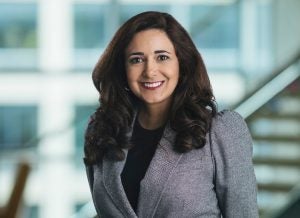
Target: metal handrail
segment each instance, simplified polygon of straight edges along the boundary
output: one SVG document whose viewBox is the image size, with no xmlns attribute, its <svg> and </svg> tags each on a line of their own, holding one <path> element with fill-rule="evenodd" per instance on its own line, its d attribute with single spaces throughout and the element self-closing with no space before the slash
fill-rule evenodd
<svg viewBox="0 0 300 218">
<path fill-rule="evenodd" d="M 242 115 L 245 119 L 247 118 L 261 107 L 280 92 L 287 86 L 297 79 L 300 75 L 299 63 L 300 59 L 300 49 L 299 52 L 290 59 L 283 65 L 277 68 L 252 91 L 248 93 L 245 97 L 238 102 L 238 103 L 231 107 L 233 109 Z"/>
<path fill-rule="evenodd" d="M 12 191 L 7 203 L 0 211 L 0 218 L 15 218 L 21 206 L 21 203 L 28 178 L 31 168 L 31 167 L 27 161 L 21 161 L 18 167 L 17 174 L 13 187 Z"/>
</svg>

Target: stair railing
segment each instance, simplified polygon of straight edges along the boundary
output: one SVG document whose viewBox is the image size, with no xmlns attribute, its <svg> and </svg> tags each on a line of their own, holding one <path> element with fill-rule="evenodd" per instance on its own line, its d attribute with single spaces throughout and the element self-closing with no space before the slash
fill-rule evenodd
<svg viewBox="0 0 300 218">
<path fill-rule="evenodd" d="M 299 77 L 300 77 L 300 51 L 295 55 L 283 65 L 279 67 L 272 72 L 269 77 L 262 81 L 254 90 L 249 93 L 240 101 L 231 108 L 241 114 L 244 119 L 246 119 L 252 114 L 275 96 L 285 88 Z"/>
<path fill-rule="evenodd" d="M 0 218 L 16 218 L 17 216 L 18 210 L 20 209 L 22 197 L 23 197 L 23 194 L 26 184 L 31 168 L 28 162 L 20 162 L 19 166 L 18 167 L 17 174 L 13 187 L 11 194 L 8 200 L 8 201 L 4 207 L 0 209 Z"/>
</svg>

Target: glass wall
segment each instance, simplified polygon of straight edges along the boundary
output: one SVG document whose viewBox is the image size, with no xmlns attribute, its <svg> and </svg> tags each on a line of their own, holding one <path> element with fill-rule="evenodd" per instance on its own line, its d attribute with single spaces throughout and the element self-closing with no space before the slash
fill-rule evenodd
<svg viewBox="0 0 300 218">
<path fill-rule="evenodd" d="M 95 48 L 100 49 L 105 46 L 105 14 L 107 10 L 107 4 L 81 4 L 77 3 L 79 4 L 74 4 L 74 45 L 75 49 L 90 49 Z"/>
<path fill-rule="evenodd" d="M 209 49 L 239 49 L 239 6 L 237 2 L 233 4 L 221 5 L 203 5 L 195 4 L 190 6 L 190 17 L 191 22 L 190 27 L 191 31 L 191 35 L 196 45 L 200 48 Z"/>
<path fill-rule="evenodd" d="M 0 69 L 6 69 L 10 70 L 19 69 L 31 69 L 37 67 L 37 5 L 33 3 L 2 3 L 0 0 Z"/>
<path fill-rule="evenodd" d="M 0 149 L 11 150 L 15 149 L 19 149 L 31 147 L 36 147 L 37 143 L 36 139 L 38 127 L 37 122 L 37 106 L 28 106 L 24 105 L 14 106 L 8 106 L 0 105 Z"/>
<path fill-rule="evenodd" d="M 126 21 L 131 17 L 139 13 L 141 13 L 147 11 L 157 11 L 170 13 L 170 11 L 171 5 L 162 2 L 162 4 L 139 4 L 121 4 L 120 9 L 120 22 L 119 20 L 120 25 L 124 23 Z"/>
<path fill-rule="evenodd" d="M 128 4 L 120 3 L 114 6 L 118 13 L 114 11 L 113 6 L 107 4 L 85 3 L 78 3 L 74 5 L 74 45 L 75 49 L 74 58 L 74 65 L 75 69 L 92 69 L 103 50 L 107 45 L 113 34 L 112 29 L 116 29 L 115 23 L 110 20 L 116 19 L 117 27 L 133 16 L 144 11 L 158 11 L 170 13 L 177 18 L 177 11 L 180 10 L 188 17 L 183 18 L 187 21 L 182 24 L 189 32 L 196 45 L 199 49 L 201 53 L 205 54 L 207 66 L 212 69 L 216 68 L 227 69 L 239 69 L 238 58 L 240 38 L 239 25 L 239 10 L 240 4 L 236 2 L 225 4 L 197 4 L 193 3 L 181 9 L 175 4 L 160 3 L 144 4 L 140 3 L 135 4 L 133 3 Z M 116 13 L 112 17 L 108 16 L 112 13 Z"/>
</svg>

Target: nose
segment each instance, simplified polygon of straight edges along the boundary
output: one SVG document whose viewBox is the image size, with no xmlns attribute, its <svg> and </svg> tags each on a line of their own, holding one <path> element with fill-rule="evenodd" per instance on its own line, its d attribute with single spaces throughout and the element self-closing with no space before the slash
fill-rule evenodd
<svg viewBox="0 0 300 218">
<path fill-rule="evenodd" d="M 145 67 L 143 72 L 143 76 L 147 78 L 151 78 L 155 76 L 156 76 L 158 70 L 158 66 L 155 60 L 151 59 L 148 59 L 145 63 Z"/>
</svg>

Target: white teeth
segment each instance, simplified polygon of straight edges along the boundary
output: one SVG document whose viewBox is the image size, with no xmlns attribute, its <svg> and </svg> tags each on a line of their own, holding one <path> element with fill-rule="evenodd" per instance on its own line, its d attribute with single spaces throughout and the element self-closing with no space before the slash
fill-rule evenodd
<svg viewBox="0 0 300 218">
<path fill-rule="evenodd" d="M 159 86 L 163 83 L 161 82 L 155 82 L 153 83 L 143 83 L 145 87 L 154 88 Z"/>
</svg>

